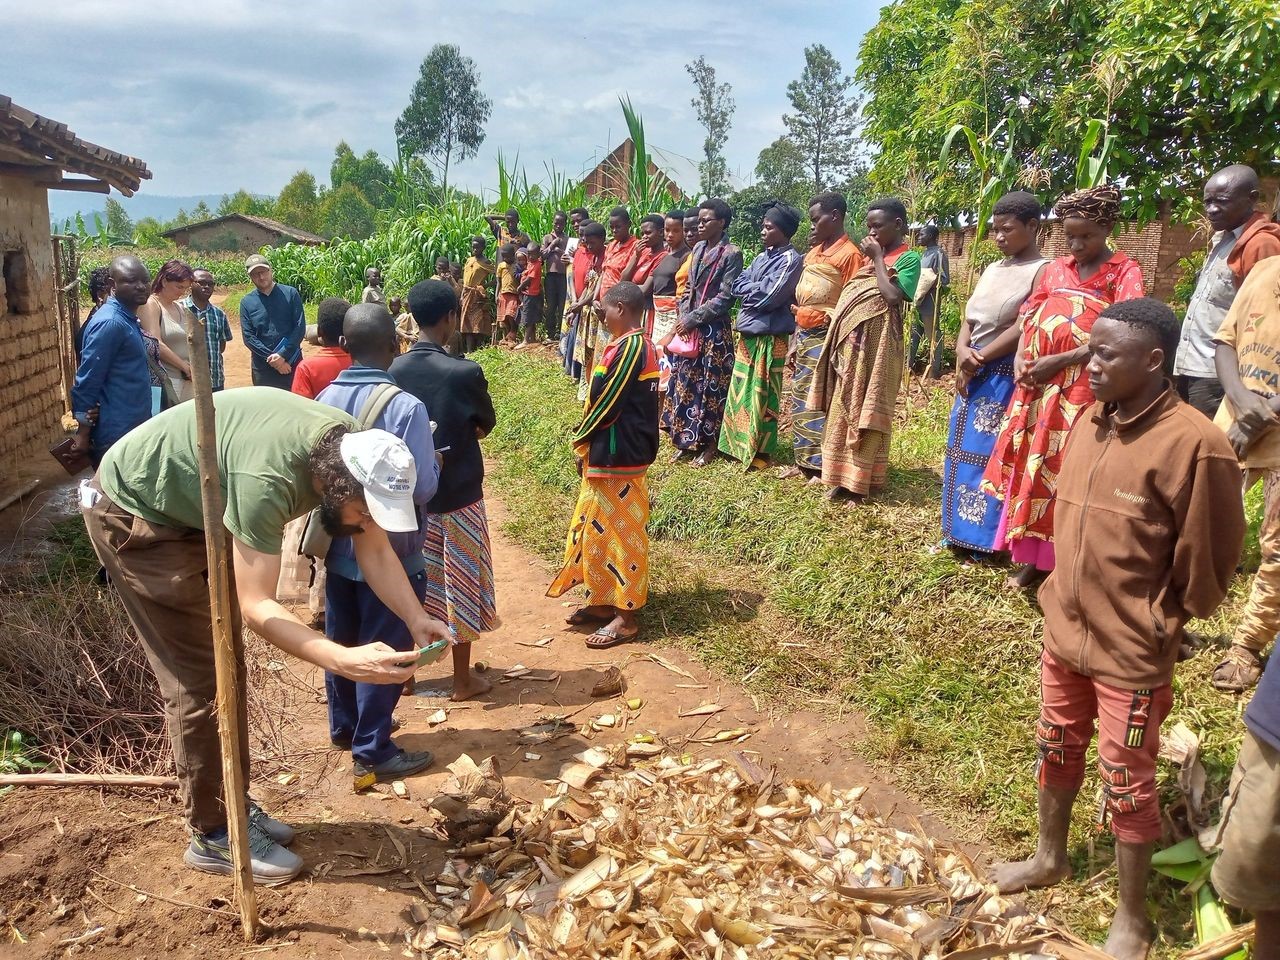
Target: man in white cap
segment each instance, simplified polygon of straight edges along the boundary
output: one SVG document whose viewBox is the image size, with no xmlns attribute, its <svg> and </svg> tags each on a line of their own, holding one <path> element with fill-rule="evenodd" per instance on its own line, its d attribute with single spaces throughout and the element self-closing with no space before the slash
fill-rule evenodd
<svg viewBox="0 0 1280 960">
<path fill-rule="evenodd" d="M 333 536 L 349 536 L 362 573 L 373 592 L 405 625 L 418 648 L 449 637 L 448 626 L 426 615 L 387 536 L 419 529 L 413 501 L 417 470 L 404 442 L 380 430 L 356 431 L 356 421 L 341 411 L 295 395 L 257 387 L 215 394 L 219 468 L 233 568 L 233 631 L 247 626 L 285 652 L 358 683 L 401 684 L 413 674 L 412 656 L 381 643 L 344 647 L 308 627 L 275 600 L 284 524 L 317 508 L 324 528 Z M 179 404 L 132 431 L 109 449 L 81 502 L 89 535 L 141 641 L 159 685 L 192 838 L 183 858 L 193 868 L 220 874 L 231 873 L 220 750 L 215 713 L 215 673 L 197 449 L 194 404 Z M 272 885 L 292 879 L 302 868 L 302 859 L 286 849 L 294 833 L 247 798 L 254 881 Z M 248 729 L 242 700 L 239 760 L 248 783 Z"/>
<path fill-rule="evenodd" d="M 242 337 L 252 353 L 252 381 L 254 385 L 269 386 L 287 390 L 291 388 L 295 368 L 301 359 L 301 343 L 306 333 L 306 323 L 302 299 L 297 288 L 275 282 L 273 270 L 268 260 L 259 253 L 246 258 L 245 266 L 255 289 L 244 296 L 239 307 Z"/>
</svg>

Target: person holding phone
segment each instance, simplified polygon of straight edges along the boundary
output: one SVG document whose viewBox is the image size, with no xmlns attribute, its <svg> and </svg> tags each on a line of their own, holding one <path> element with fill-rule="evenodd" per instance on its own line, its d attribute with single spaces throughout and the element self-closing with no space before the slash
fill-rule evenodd
<svg viewBox="0 0 1280 960">
<path fill-rule="evenodd" d="M 404 487 L 413 500 L 415 529 L 388 535 L 391 547 L 401 564 L 416 598 L 421 602 L 427 591 L 426 563 L 421 548 L 425 534 L 425 507 L 437 491 L 440 468 L 439 456 L 434 449 L 431 423 L 425 405 L 411 394 L 401 391 L 387 371 L 400 352 L 393 318 L 385 305 L 370 303 L 352 306 L 345 314 L 341 344 L 354 362 L 315 398 L 360 420 L 366 428 L 383 430 L 404 442 L 416 467 L 414 481 Z M 401 695 L 402 685 L 360 682 L 329 671 L 325 674 L 331 740 L 337 748 L 351 751 L 356 781 L 373 775 L 380 783 L 399 779 L 427 768 L 434 761 L 430 751 L 404 751 L 391 738 L 394 710 Z M 380 599 L 367 581 L 351 537 L 336 537 L 325 559 L 326 575 L 325 634 L 347 649 L 382 642 L 395 649 L 412 652 L 416 644 L 404 619 Z"/>
</svg>

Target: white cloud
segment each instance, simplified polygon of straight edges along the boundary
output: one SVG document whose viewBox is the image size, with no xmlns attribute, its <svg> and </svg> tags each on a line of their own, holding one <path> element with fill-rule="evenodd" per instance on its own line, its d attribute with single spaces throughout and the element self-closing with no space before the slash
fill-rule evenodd
<svg viewBox="0 0 1280 960">
<path fill-rule="evenodd" d="M 546 164 L 576 175 L 626 136 L 618 96 L 628 96 L 643 116 L 651 144 L 697 159 L 703 135 L 689 103 L 693 86 L 683 66 L 703 53 L 732 88 L 738 107 L 726 149 L 731 168 L 750 171 L 759 150 L 781 133 L 786 83 L 800 74 L 805 44 L 825 42 L 851 72 L 860 36 L 875 19 L 874 7 L 829 0 L 781 3 L 659 0 L 637 5 L 610 3 L 597 8 L 510 0 L 465 5 L 400 1 L 356 6 L 334 0 L 266 5 L 239 0 L 214 0 L 178 13 L 144 0 L 116 0 L 109 12 L 92 0 L 11 0 L 6 5 L 6 33 L 23 41 L 6 53 L 6 93 L 18 103 L 68 124 L 84 138 L 145 159 L 156 177 L 143 190 L 155 194 L 226 192 L 243 186 L 255 192 L 276 192 L 291 175 L 305 166 L 324 182 L 337 141 L 394 156 L 394 126 L 427 51 L 437 42 L 455 42 L 478 63 L 484 91 L 495 102 L 480 155 L 453 168 L 454 181 L 474 189 L 490 187 L 496 178 L 495 156 L 518 156 L 532 179 L 540 179 Z"/>
</svg>

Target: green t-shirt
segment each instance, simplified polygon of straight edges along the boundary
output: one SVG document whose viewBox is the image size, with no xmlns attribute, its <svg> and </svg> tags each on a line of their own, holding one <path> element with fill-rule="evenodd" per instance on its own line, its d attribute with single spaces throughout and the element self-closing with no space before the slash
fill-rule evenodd
<svg viewBox="0 0 1280 960">
<path fill-rule="evenodd" d="M 308 468 L 308 458 L 321 437 L 335 426 L 357 427 L 354 419 L 334 408 L 273 387 L 248 387 L 219 392 L 214 397 L 220 479 L 225 503 L 224 522 L 227 532 L 246 545 L 265 554 L 280 554 L 284 525 L 319 505 Z M 187 401 L 163 412 L 130 432 L 107 451 L 98 473 L 103 492 L 120 507 L 149 522 L 170 527 L 198 529 L 204 528 L 199 479 L 195 403 Z"/>
<path fill-rule="evenodd" d="M 897 259 L 890 265 L 894 273 L 893 277 L 909 301 L 914 299 L 921 272 L 921 258 L 917 251 L 909 249 L 899 255 Z"/>
</svg>

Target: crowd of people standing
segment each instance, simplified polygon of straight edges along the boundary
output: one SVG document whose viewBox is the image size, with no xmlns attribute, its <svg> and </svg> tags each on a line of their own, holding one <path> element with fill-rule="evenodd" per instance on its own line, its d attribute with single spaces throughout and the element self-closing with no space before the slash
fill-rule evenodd
<svg viewBox="0 0 1280 960">
<path fill-rule="evenodd" d="M 435 276 L 414 285 L 398 318 L 371 267 L 359 305 L 332 298 L 319 305 L 317 353 L 301 358 L 306 327 L 299 292 L 277 282 L 266 257 L 250 256 L 240 325 L 257 388 L 217 396 L 223 480 L 242 618 L 274 644 L 326 669 L 332 743 L 352 753 L 356 776 L 387 780 L 425 769 L 432 757 L 394 744 L 392 711 L 423 649 L 451 650 L 455 697 L 483 695 L 486 685 L 470 668 L 471 644 L 497 625 L 479 442 L 496 424 L 481 367 L 461 356 L 489 340 L 555 342 L 585 406 L 571 442 L 582 480 L 551 597 L 583 585 L 586 602 L 568 617 L 596 650 L 638 639 L 649 587 L 647 472 L 666 433 L 674 461 L 702 468 L 724 455 L 749 471 L 786 458 L 779 475 L 822 487 L 831 502 L 857 504 L 888 485 L 890 444 L 903 374 L 924 341 L 929 365 L 939 355 L 937 309 L 950 272 L 932 229 L 912 248 L 909 210 L 893 196 L 869 204 L 862 244 L 849 239 L 845 197 L 823 192 L 810 201 L 808 251 L 792 243 L 805 214 L 779 202 L 763 213 L 759 250 L 749 263 L 727 233 L 735 212 L 718 197 L 639 221 L 619 205 L 599 224 L 582 208 L 561 213 L 538 243 L 521 231 L 517 211 L 487 219 L 498 253 L 479 235 L 465 264 L 438 261 Z M 1257 209 L 1259 180 L 1249 167 L 1231 166 L 1208 179 L 1204 207 L 1216 231 L 1184 323 L 1146 291 L 1139 263 L 1110 245 L 1123 197 L 1113 185 L 1067 194 L 1054 206 L 1069 252 L 1051 261 L 1038 248 L 1044 211 L 1034 195 L 1012 191 L 995 204 L 991 233 L 1003 257 L 985 269 L 964 305 L 956 351 L 955 395 L 944 461 L 940 550 L 980 564 L 1005 555 L 1016 565 L 1009 586 L 1039 588 L 1045 618 L 1037 740 L 1040 835 L 1035 857 L 994 871 L 1003 891 L 1054 883 L 1068 874 L 1067 827 L 1095 733 L 1104 791 L 1100 817 L 1116 834 L 1120 894 L 1107 952 L 1140 958 L 1151 943 L 1144 903 L 1152 849 L 1160 831 L 1154 764 L 1188 620 L 1210 615 L 1225 598 L 1244 543 L 1243 488 L 1263 482 L 1262 566 L 1214 685 L 1240 693 L 1262 682 L 1252 701 L 1214 882 L 1229 901 L 1257 912 L 1259 945 L 1278 943 L 1276 812 L 1280 807 L 1280 671 L 1260 656 L 1280 628 L 1280 228 Z M 202 319 L 211 362 L 232 336 L 206 273 L 172 260 L 151 279 L 141 261 L 124 256 L 113 262 L 100 306 L 85 325 L 73 398 L 80 447 L 99 470 L 84 499 L 91 538 L 147 649 L 164 695 L 193 833 L 186 862 L 217 873 L 230 870 L 217 750 L 207 709 L 213 694 L 207 611 L 170 572 L 204 563 L 195 464 L 187 330 Z M 286 848 L 293 831 L 251 805 L 256 874 L 266 883 L 292 878 L 302 862 Z M 278 605 L 291 580 L 312 603 L 312 628 Z M 322 548 L 306 547 L 309 524 L 330 534 Z M 790 420 L 792 456 L 779 458 L 783 420 Z"/>
</svg>

